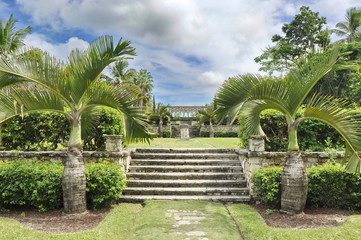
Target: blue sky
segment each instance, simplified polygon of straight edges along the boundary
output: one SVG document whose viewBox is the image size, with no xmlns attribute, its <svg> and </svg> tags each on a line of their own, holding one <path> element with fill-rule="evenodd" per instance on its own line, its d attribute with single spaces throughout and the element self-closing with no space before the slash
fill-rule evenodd
<svg viewBox="0 0 361 240">
<path fill-rule="evenodd" d="M 64 60 L 70 51 L 75 48 L 85 49 L 95 38 L 105 34 L 131 41 L 133 46 L 137 49 L 137 56 L 130 62 L 130 66 L 139 69 L 144 68 L 151 72 L 154 79 L 154 94 L 157 101 L 172 105 L 203 105 L 211 102 L 218 87 L 229 77 L 249 72 L 256 73 L 259 67 L 252 59 L 261 54 L 263 49 L 272 44 L 270 39 L 272 35 L 281 33 L 283 23 L 291 21 L 301 5 L 307 5 L 327 18 L 328 28 L 333 28 L 337 22 L 343 21 L 347 8 L 361 5 L 361 0 L 251 0 L 107 0 L 26 0 L 4 1 L 0 0 L 0 17 L 4 22 L 12 13 L 18 21 L 17 27 L 22 28 L 30 25 L 34 31 L 25 39 L 25 44 L 43 49 Z"/>
</svg>

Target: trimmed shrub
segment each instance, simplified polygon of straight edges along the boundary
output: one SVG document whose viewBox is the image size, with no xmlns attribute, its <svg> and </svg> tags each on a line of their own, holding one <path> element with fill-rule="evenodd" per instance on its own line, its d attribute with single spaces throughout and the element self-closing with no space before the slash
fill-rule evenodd
<svg viewBox="0 0 361 240">
<path fill-rule="evenodd" d="M 264 202 L 272 205 L 279 208 L 281 201 L 280 202 L 281 196 L 281 178 L 283 167 L 268 167 L 266 168 L 261 168 L 254 171 L 253 174 L 254 189 L 256 192 L 258 197 Z"/>
<path fill-rule="evenodd" d="M 34 207 L 40 211 L 44 211 L 61 208 L 62 204 L 62 191 L 61 178 L 63 170 L 63 166 L 59 164 L 47 162 L 48 163 L 16 161 L 14 162 L 2 162 L 0 165 L 0 209 L 7 209 L 13 206 L 19 206 Z"/>
<path fill-rule="evenodd" d="M 40 211 L 44 211 L 61 208 L 63 203 L 62 196 L 62 185 L 61 180 L 63 169 L 62 164 L 58 163 L 31 161 L 13 161 L 9 162 L 0 162 L 0 210 L 5 210 L 14 207 L 21 206 L 34 208 Z M 120 168 L 119 164 L 115 163 L 103 162 L 101 163 L 89 163 L 85 165 L 87 182 L 87 197 L 88 207 L 94 209 L 108 206 L 116 201 L 125 185 L 125 177 L 124 173 Z"/>
<path fill-rule="evenodd" d="M 316 207 L 333 207 L 351 210 L 361 210 L 361 176 L 347 172 L 343 168 L 340 164 L 326 164 L 319 166 L 307 169 L 307 173 L 309 180 L 308 201 L 308 205 Z"/>
<path fill-rule="evenodd" d="M 215 131 L 214 136 L 217 137 L 238 137 L 238 132 L 236 131 Z"/>
<path fill-rule="evenodd" d="M 116 163 L 103 162 L 101 163 L 90 163 L 86 164 L 87 195 L 88 208 L 97 209 L 104 207 L 107 207 L 114 203 L 118 200 L 122 190 L 126 187 L 125 175 L 121 168 L 121 166 Z"/>
<path fill-rule="evenodd" d="M 340 164 L 336 164 L 326 163 L 327 164 L 312 167 L 307 169 L 307 173 L 309 181 L 308 186 L 308 192 L 307 205 L 311 207 L 331 207 L 352 210 L 361 210 L 361 176 L 359 175 L 346 172 Z M 254 188 L 259 198 L 264 202 L 279 207 L 281 199 L 281 181 L 282 167 L 270 167 L 258 169 L 253 173 Z"/>
<path fill-rule="evenodd" d="M 218 138 L 227 137 L 238 137 L 238 132 L 236 131 L 215 131 L 214 133 L 214 137 L 220 137 Z M 210 136 L 210 132 L 208 131 L 200 131 L 199 136 L 202 137 L 208 137 Z"/>
<path fill-rule="evenodd" d="M 171 131 L 169 130 L 163 130 L 163 135 L 162 133 L 163 137 L 164 138 L 170 138 L 171 136 Z"/>
<path fill-rule="evenodd" d="M 200 131 L 199 136 L 200 137 L 209 137 L 210 135 L 209 131 Z"/>
</svg>

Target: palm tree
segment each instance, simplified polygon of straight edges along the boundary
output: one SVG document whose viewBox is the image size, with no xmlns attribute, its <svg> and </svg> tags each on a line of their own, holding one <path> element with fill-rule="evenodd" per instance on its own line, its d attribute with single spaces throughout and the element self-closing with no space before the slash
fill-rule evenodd
<svg viewBox="0 0 361 240">
<path fill-rule="evenodd" d="M 128 68 L 129 64 L 126 60 L 120 60 L 116 62 L 111 68 L 112 75 L 113 75 L 116 81 L 116 83 L 126 82 L 129 79 L 135 76 L 137 72 L 135 69 L 131 68 L 130 69 Z"/>
<path fill-rule="evenodd" d="M 214 137 L 214 130 L 213 123 L 217 122 L 216 121 L 216 117 L 215 113 L 215 109 L 216 111 L 215 104 L 213 103 L 209 105 L 206 105 L 206 107 L 204 110 L 200 110 L 199 113 L 199 123 L 202 124 L 206 122 L 209 122 L 210 128 L 210 133 L 209 137 L 212 138 Z"/>
<path fill-rule="evenodd" d="M 153 101 L 153 107 L 152 111 L 150 115 L 150 120 L 152 120 L 158 122 L 158 132 L 159 138 L 163 138 L 163 126 L 164 122 L 166 122 L 170 120 L 171 116 L 169 112 L 168 111 L 168 104 L 167 106 L 162 104 L 162 103 L 155 104 L 155 101 Z"/>
<path fill-rule="evenodd" d="M 315 85 L 324 75 L 332 70 L 338 60 L 339 50 L 337 49 L 321 54 L 316 54 L 308 59 L 304 57 L 303 62 L 297 69 L 292 70 L 285 77 L 280 79 L 249 74 L 232 77 L 222 85 L 216 94 L 215 101 L 218 107 L 217 112 L 217 117 L 228 116 L 232 121 L 239 113 L 243 119 L 244 129 L 251 135 L 264 135 L 260 122 L 260 113 L 267 109 L 274 109 L 284 114 L 288 127 L 288 139 L 289 143 L 286 161 L 282 176 L 282 184 L 281 207 L 282 211 L 291 214 L 296 214 L 303 211 L 306 203 L 308 183 L 304 165 L 300 154 L 297 137 L 297 128 L 302 121 L 309 119 L 323 121 L 337 130 L 346 141 L 346 155 L 349 160 L 346 167 L 349 171 L 361 173 L 361 162 L 357 152 L 361 150 L 361 116 L 355 116 L 348 107 L 347 101 L 328 96 L 323 96 L 316 94 L 309 98 L 309 93 Z M 304 110 L 301 116 L 296 114 L 302 108 L 304 103 Z"/>
<path fill-rule="evenodd" d="M 355 41 L 360 41 L 361 39 L 361 9 L 359 8 L 354 7 L 349 9 L 348 8 L 346 15 L 345 14 L 346 21 L 340 22 L 336 24 L 336 29 L 332 29 L 330 32 L 343 37 L 345 37 L 338 41 L 344 42 L 348 42 L 349 43 Z"/>
<path fill-rule="evenodd" d="M 36 51 L 30 50 L 19 54 L 15 54 L 0 58 L 0 88 L 20 82 L 33 82 L 37 85 L 31 90 L 24 88 L 12 88 L 10 96 L 0 93 L 0 123 L 20 114 L 43 111 L 57 112 L 65 115 L 69 120 L 71 128 L 68 146 L 68 158 L 63 161 L 64 166 L 63 185 L 64 213 L 80 213 L 86 211 L 86 203 L 85 192 L 86 186 L 83 161 L 81 152 L 82 144 L 81 132 L 88 127 L 92 120 L 103 107 L 117 110 L 122 114 L 125 120 L 125 133 L 127 141 L 149 141 L 151 136 L 146 129 L 145 117 L 141 111 L 133 106 L 138 100 L 139 89 L 132 85 L 126 84 L 113 86 L 105 83 L 100 80 L 103 70 L 111 63 L 121 59 L 125 56 L 135 56 L 135 49 L 130 46 L 130 42 L 120 39 L 117 43 L 113 43 L 113 38 L 109 36 L 103 36 L 92 43 L 87 50 L 81 51 L 77 49 L 72 51 L 68 58 L 67 65 L 61 62 L 45 53 L 40 54 Z"/>
<path fill-rule="evenodd" d="M 139 102 L 139 106 L 141 107 L 146 106 L 146 105 L 151 97 L 151 92 L 153 88 L 153 79 L 150 73 L 145 69 L 141 69 L 138 73 L 137 71 L 128 77 L 124 82 L 132 83 L 140 89 L 141 89 L 141 93 L 140 95 L 143 99 Z"/>
<path fill-rule="evenodd" d="M 141 89 L 141 94 L 139 95 L 143 97 L 143 99 L 142 100 L 138 102 L 138 105 L 142 107 L 146 105 L 149 101 L 150 97 L 150 92 L 152 91 L 153 87 L 153 80 L 151 74 L 146 69 L 142 69 L 139 71 L 133 68 L 128 68 L 129 64 L 127 61 L 123 60 L 120 61 L 116 62 L 114 66 L 112 67 L 111 68 L 112 73 L 115 78 L 117 83 L 121 82 L 134 84 L 136 86 Z"/>
<path fill-rule="evenodd" d="M 4 23 L 0 19 L 0 54 L 6 53 L 6 52 L 15 50 L 24 45 L 23 40 L 27 34 L 31 33 L 31 27 L 29 26 L 23 29 L 18 29 L 20 30 L 15 31 L 15 25 L 17 21 L 17 20 L 14 19 L 12 15 L 11 15 L 6 23 Z"/>
</svg>

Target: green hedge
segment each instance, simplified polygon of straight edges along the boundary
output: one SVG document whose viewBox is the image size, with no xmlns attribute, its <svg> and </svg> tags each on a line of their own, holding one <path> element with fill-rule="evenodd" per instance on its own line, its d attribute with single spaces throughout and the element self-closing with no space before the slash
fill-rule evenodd
<svg viewBox="0 0 361 240">
<path fill-rule="evenodd" d="M 163 137 L 164 138 L 171 138 L 171 131 L 169 130 L 163 130 L 163 135 L 162 133 Z"/>
<path fill-rule="evenodd" d="M 57 113 L 32 113 L 30 114 L 26 114 L 22 117 L 18 116 L 10 120 L 0 127 L 1 132 L 0 135 L 0 150 L 12 150 L 35 151 L 55 150 L 60 146 L 66 146 L 69 137 L 70 129 L 68 121 L 64 115 Z M 103 137 L 104 134 L 122 134 L 123 130 L 122 118 L 119 113 L 111 110 L 103 110 L 99 116 L 99 119 L 92 124 L 97 127 L 89 129 L 83 134 L 84 144 L 84 150 L 105 150 L 105 140 Z"/>
<path fill-rule="evenodd" d="M 19 206 L 32 207 L 41 211 L 45 211 L 53 209 L 60 209 L 63 203 L 62 196 L 62 186 L 61 179 L 63 170 L 63 166 L 58 163 L 26 161 L 15 161 L 13 162 L 0 162 L 0 209 L 5 210 L 10 208 Z M 85 165 L 87 182 L 87 197 L 88 207 L 94 209 L 107 206 L 117 201 L 122 190 L 125 186 L 125 177 L 124 173 L 120 168 L 119 164 L 115 163 L 104 162 L 102 163 L 89 163 Z"/>
<path fill-rule="evenodd" d="M 344 141 L 337 131 L 323 122 L 314 120 L 306 120 L 300 123 L 298 130 L 298 140 L 301 151 L 315 151 L 338 150 L 344 150 Z M 286 119 L 281 113 L 271 110 L 267 110 L 262 113 L 260 119 L 261 125 L 268 139 L 265 143 L 265 147 L 266 151 L 286 151 L 288 144 L 288 135 Z M 241 147 L 248 148 L 248 135 L 242 130 L 242 118 L 240 118 L 240 129 Z"/>
<path fill-rule="evenodd" d="M 103 162 L 101 163 L 89 163 L 85 165 L 86 169 L 87 191 L 87 198 L 88 208 L 96 209 L 109 206 L 112 204 L 116 203 L 119 198 L 121 192 L 126 186 L 125 173 L 121 170 L 120 165 L 116 163 Z"/>
<path fill-rule="evenodd" d="M 346 172 L 340 164 L 336 164 L 326 163 L 326 164 L 309 168 L 307 171 L 309 182 L 307 205 L 314 207 L 330 207 L 354 210 L 361 210 L 361 176 L 359 175 Z M 282 167 L 270 167 L 255 170 L 253 174 L 253 179 L 255 186 L 255 190 L 257 194 L 263 202 L 279 207 L 281 198 L 281 181 Z"/>
<path fill-rule="evenodd" d="M 238 137 L 238 132 L 236 131 L 215 131 L 214 133 L 214 137 L 221 137 L 219 138 L 226 137 Z M 199 136 L 202 137 L 208 137 L 210 136 L 210 132 L 208 131 L 200 131 Z"/>
</svg>

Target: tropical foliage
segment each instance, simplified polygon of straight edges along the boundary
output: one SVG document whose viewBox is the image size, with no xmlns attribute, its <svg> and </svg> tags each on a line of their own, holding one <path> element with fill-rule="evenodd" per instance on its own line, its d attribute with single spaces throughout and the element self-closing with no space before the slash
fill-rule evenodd
<svg viewBox="0 0 361 240">
<path fill-rule="evenodd" d="M 339 41 L 343 42 L 347 42 L 349 43 L 355 41 L 360 41 L 361 39 L 361 8 L 358 8 L 355 7 L 348 9 L 346 14 L 345 17 L 345 21 L 337 23 L 336 28 L 331 30 L 331 33 L 333 33 L 339 36 L 344 37 L 339 40 Z"/>
<path fill-rule="evenodd" d="M 298 58 L 306 53 L 311 52 L 318 48 L 324 48 L 329 45 L 330 40 L 329 33 L 322 28 L 326 23 L 326 17 L 320 17 L 318 12 L 314 12 L 306 6 L 302 6 L 300 9 L 300 13 L 295 15 L 294 19 L 289 23 L 284 24 L 282 28 L 283 36 L 277 34 L 271 37 L 276 46 L 267 47 L 263 54 L 255 58 L 254 60 L 263 66 L 259 70 L 267 72 L 271 75 L 275 72 L 286 72 L 295 65 Z"/>
<path fill-rule="evenodd" d="M 0 54 L 15 50 L 24 45 L 23 41 L 26 35 L 30 33 L 31 31 L 31 27 L 29 26 L 23 29 L 15 30 L 15 25 L 17 21 L 17 20 L 14 19 L 12 15 L 11 15 L 7 21 L 8 22 L 4 22 L 0 20 Z"/>
<path fill-rule="evenodd" d="M 158 135 L 161 139 L 163 136 L 163 127 L 164 123 L 169 122 L 171 118 L 171 114 L 168 111 L 168 105 L 165 105 L 161 103 L 155 103 L 155 101 L 154 99 L 152 103 L 153 105 L 152 110 L 149 115 L 149 118 L 150 122 L 153 122 L 158 124 Z"/>
<path fill-rule="evenodd" d="M 82 132 L 90 131 L 93 122 L 103 107 L 118 110 L 124 118 L 124 134 L 127 141 L 148 141 L 152 136 L 146 129 L 146 118 L 142 111 L 134 106 L 139 100 L 140 89 L 131 84 L 109 85 L 99 80 L 104 69 L 112 63 L 120 60 L 125 56 L 135 56 L 135 49 L 130 46 L 130 42 L 121 39 L 115 44 L 111 36 L 103 36 L 92 43 L 87 50 L 81 51 L 77 49 L 72 51 L 66 64 L 39 50 L 29 49 L 0 57 L 0 88 L 10 86 L 20 82 L 31 82 L 35 84 L 33 88 L 12 88 L 10 95 L 0 93 L 0 124 L 18 115 L 32 112 L 47 111 L 60 113 L 66 116 L 70 123 L 70 134 L 68 143 L 69 153 L 69 161 L 64 161 L 65 167 L 63 179 L 64 207 L 65 212 L 75 213 L 84 211 L 86 207 L 85 198 L 85 180 L 84 167 L 80 150 L 82 146 Z"/>
<path fill-rule="evenodd" d="M 301 122 L 309 119 L 323 121 L 336 129 L 345 140 L 346 146 L 346 156 L 348 160 L 347 169 L 352 172 L 361 172 L 361 161 L 357 152 L 361 150 L 361 116 L 352 114 L 352 110 L 348 108 L 349 102 L 329 96 L 318 95 L 308 96 L 311 90 L 320 79 L 334 68 L 340 53 L 339 48 L 318 54 L 308 58 L 302 58 L 297 68 L 293 69 L 283 78 L 275 78 L 249 74 L 241 75 L 231 78 L 223 84 L 216 94 L 215 102 L 218 107 L 217 116 L 221 118 L 226 116 L 233 121 L 240 113 L 242 117 L 245 131 L 250 135 L 265 135 L 260 124 L 260 113 L 267 109 L 273 109 L 282 113 L 285 117 L 288 128 L 288 154 L 286 166 L 283 173 L 282 183 L 283 187 L 282 194 L 282 208 L 285 212 L 294 213 L 303 211 L 307 193 L 307 177 L 300 157 L 297 137 L 298 127 Z M 304 111 L 301 116 L 296 115 L 303 105 Z M 298 201 L 300 206 L 292 205 Z M 287 185 L 292 182 L 293 186 Z M 292 199 L 292 196 L 299 199 Z"/>
<path fill-rule="evenodd" d="M 216 120 L 215 111 L 216 107 L 214 103 L 213 103 L 209 105 L 206 105 L 206 107 L 204 110 L 200 110 L 198 114 L 200 124 L 208 123 L 210 127 L 209 136 L 210 137 L 214 137 L 214 129 L 213 124 L 216 123 L 217 118 Z"/>
</svg>

